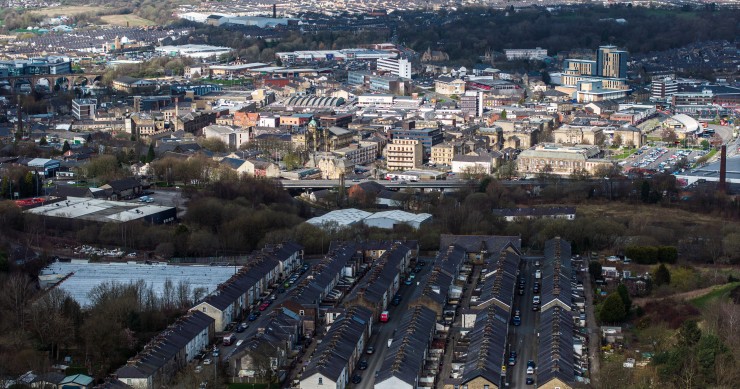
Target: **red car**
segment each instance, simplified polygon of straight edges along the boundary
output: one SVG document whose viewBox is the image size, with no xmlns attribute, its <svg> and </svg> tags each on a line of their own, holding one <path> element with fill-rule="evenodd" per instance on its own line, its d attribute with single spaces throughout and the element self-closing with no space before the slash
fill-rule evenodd
<svg viewBox="0 0 740 389">
<path fill-rule="evenodd" d="M 260 305 L 259 308 L 260 311 L 264 311 L 269 305 L 270 304 L 264 303 Z"/>
</svg>

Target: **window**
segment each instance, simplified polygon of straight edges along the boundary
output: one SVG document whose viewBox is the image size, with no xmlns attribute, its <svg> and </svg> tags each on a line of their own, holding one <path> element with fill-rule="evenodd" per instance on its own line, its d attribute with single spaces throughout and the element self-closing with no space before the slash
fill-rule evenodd
<svg viewBox="0 0 740 389">
<path fill-rule="evenodd" d="M 324 378 L 320 377 L 318 379 L 318 385 L 323 385 L 323 379 Z"/>
<path fill-rule="evenodd" d="M 300 316 L 304 316 L 305 315 L 305 311 L 303 310 L 299 310 L 299 314 Z"/>
<path fill-rule="evenodd" d="M 207 312 L 207 307 L 204 306 L 202 309 L 203 312 Z"/>
<path fill-rule="evenodd" d="M 490 389 L 489 385 L 485 384 L 484 387 L 484 389 Z"/>
</svg>

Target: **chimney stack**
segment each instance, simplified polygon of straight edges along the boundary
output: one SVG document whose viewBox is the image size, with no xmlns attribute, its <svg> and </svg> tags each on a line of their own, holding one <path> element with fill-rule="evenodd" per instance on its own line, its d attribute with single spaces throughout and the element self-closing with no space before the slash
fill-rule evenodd
<svg viewBox="0 0 740 389">
<path fill-rule="evenodd" d="M 274 19 L 277 18 L 276 8 L 276 4 L 273 4 L 272 11 L 273 9 L 273 17 Z"/>
<path fill-rule="evenodd" d="M 727 172 L 726 163 L 726 145 L 721 145 L 720 167 L 719 190 L 725 193 L 727 189 L 726 184 L 726 176 Z"/>
</svg>

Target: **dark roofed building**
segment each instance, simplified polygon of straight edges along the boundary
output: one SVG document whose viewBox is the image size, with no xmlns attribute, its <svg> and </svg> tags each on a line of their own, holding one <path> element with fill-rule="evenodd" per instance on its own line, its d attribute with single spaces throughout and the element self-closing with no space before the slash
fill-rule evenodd
<svg viewBox="0 0 740 389">
<path fill-rule="evenodd" d="M 209 345 L 215 335 L 214 320 L 206 314 L 196 311 L 191 311 L 153 339 L 145 346 L 144 350 L 128 361 L 126 365 L 116 370 L 116 377 L 122 382 L 132 387 L 139 388 L 153 389 L 169 382 L 177 372 L 193 360 L 198 353 Z"/>
</svg>

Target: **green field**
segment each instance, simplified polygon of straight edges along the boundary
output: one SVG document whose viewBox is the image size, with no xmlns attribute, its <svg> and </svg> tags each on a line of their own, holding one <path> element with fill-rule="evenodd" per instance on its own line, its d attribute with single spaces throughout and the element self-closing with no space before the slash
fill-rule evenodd
<svg viewBox="0 0 740 389">
<path fill-rule="evenodd" d="M 61 6 L 59 7 L 53 7 L 36 9 L 29 12 L 43 16 L 56 16 L 60 15 L 71 16 L 84 13 L 95 13 L 112 9 L 100 6 Z"/>
<path fill-rule="evenodd" d="M 706 308 L 708 304 L 718 299 L 725 299 L 729 297 L 731 291 L 740 286 L 740 282 L 733 282 L 718 287 L 714 290 L 702 296 L 690 300 L 691 304 L 698 308 L 702 309 Z"/>
<path fill-rule="evenodd" d="M 145 19 L 133 14 L 121 14 L 117 15 L 106 15 L 101 17 L 102 20 L 107 23 L 112 25 L 123 26 L 137 27 L 144 26 L 149 26 L 157 24 L 152 21 Z"/>
</svg>

